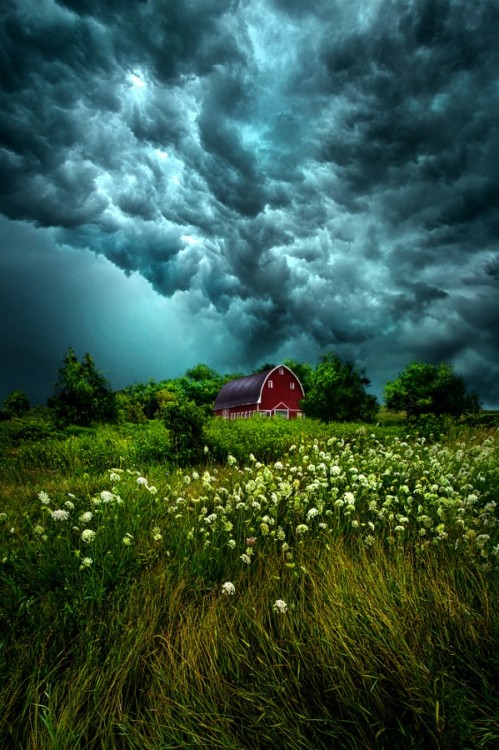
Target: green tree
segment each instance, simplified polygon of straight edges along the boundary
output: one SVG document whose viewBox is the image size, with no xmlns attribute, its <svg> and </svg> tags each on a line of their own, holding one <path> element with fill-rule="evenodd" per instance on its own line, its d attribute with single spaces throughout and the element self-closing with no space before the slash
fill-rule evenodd
<svg viewBox="0 0 499 750">
<path fill-rule="evenodd" d="M 162 410 L 163 421 L 169 431 L 172 448 L 173 460 L 180 466 L 186 466 L 194 464 L 201 460 L 204 446 L 204 425 L 207 419 L 205 411 L 202 406 L 198 406 L 195 402 L 186 400 L 172 400 Z"/>
<path fill-rule="evenodd" d="M 30 409 L 30 403 L 28 397 L 22 390 L 17 389 L 8 394 L 3 403 L 3 409 L 10 418 L 23 417 Z"/>
<path fill-rule="evenodd" d="M 170 390 L 170 385 L 169 381 L 165 381 L 157 382 L 151 379 L 146 383 L 140 383 L 131 385 L 122 390 L 118 394 L 119 406 L 121 415 L 126 421 L 137 422 L 156 418 L 161 409 L 163 400 L 161 394 L 166 390 Z"/>
<path fill-rule="evenodd" d="M 367 394 L 365 388 L 370 385 L 369 379 L 350 362 L 341 360 L 338 356 L 331 353 L 323 354 L 320 362 L 308 379 L 308 390 L 302 404 L 305 415 L 326 422 L 336 421 L 340 422 L 355 421 L 371 422 L 375 420 L 378 410 L 378 404 L 375 396 Z"/>
<path fill-rule="evenodd" d="M 186 399 L 194 402 L 198 405 L 212 406 L 218 393 L 224 382 L 224 378 L 214 370 L 208 366 L 203 364 L 198 364 L 193 368 L 189 369 L 182 378 L 177 379 L 177 383 L 179 388 L 183 393 Z"/>
<path fill-rule="evenodd" d="M 116 417 L 116 403 L 114 394 L 103 375 L 96 368 L 92 357 L 87 352 L 80 363 L 73 349 L 69 347 L 59 371 L 53 394 L 48 401 L 48 405 L 53 411 L 58 421 L 65 425 L 72 424 L 86 426 L 96 422 L 114 421 Z"/>
<path fill-rule="evenodd" d="M 456 417 L 466 413 L 477 413 L 480 409 L 480 400 L 477 394 L 468 391 L 463 379 L 455 373 L 451 365 L 444 363 L 437 365 L 418 362 L 413 362 L 406 367 L 395 380 L 387 383 L 384 389 L 385 404 L 388 409 L 394 411 L 405 411 L 408 417 L 418 417 L 425 414 L 432 414 L 436 416 L 447 415 Z"/>
</svg>

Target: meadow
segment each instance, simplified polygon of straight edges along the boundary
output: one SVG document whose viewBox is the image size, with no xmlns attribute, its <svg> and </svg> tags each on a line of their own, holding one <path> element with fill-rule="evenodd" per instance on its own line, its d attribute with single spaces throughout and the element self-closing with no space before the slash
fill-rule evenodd
<svg viewBox="0 0 499 750">
<path fill-rule="evenodd" d="M 410 430 L 403 425 L 323 425 L 314 421 L 255 420 L 228 422 L 213 419 L 206 425 L 204 458 L 197 466 L 176 467 L 168 433 L 160 422 L 47 433 L 36 429 L 3 439 L 0 462 L 0 747 L 26 750 L 67 749 L 250 748 L 494 748 L 499 746 L 498 529 L 499 433 L 496 427 L 447 426 L 446 432 Z"/>
</svg>

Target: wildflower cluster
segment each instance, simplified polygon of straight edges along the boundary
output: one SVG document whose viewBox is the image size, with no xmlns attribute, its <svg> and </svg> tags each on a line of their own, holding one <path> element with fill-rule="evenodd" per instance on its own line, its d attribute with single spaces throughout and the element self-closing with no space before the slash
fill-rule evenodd
<svg viewBox="0 0 499 750">
<path fill-rule="evenodd" d="M 54 536 L 59 539 L 65 537 L 70 540 L 76 563 L 82 572 L 93 567 L 96 554 L 101 557 L 113 555 L 112 547 L 114 538 L 121 532 L 121 544 L 128 548 L 134 544 L 134 535 L 122 526 L 127 523 L 126 519 L 133 515 L 125 505 L 120 487 L 123 486 L 126 496 L 130 497 L 132 487 L 134 493 L 146 490 L 145 498 L 156 495 L 157 489 L 135 471 L 112 468 L 109 473 L 110 489 L 103 489 L 88 498 L 79 498 L 70 492 L 65 501 L 56 503 L 44 489 L 38 493 L 41 514 L 45 516 L 43 523 L 36 523 L 33 528 L 34 539 L 50 548 L 49 539 Z M 153 542 L 162 539 L 160 527 L 154 527 L 152 531 Z"/>
<path fill-rule="evenodd" d="M 495 568 L 499 551 L 497 493 L 499 440 L 489 437 L 481 442 L 459 443 L 452 446 L 426 443 L 424 438 L 379 438 L 365 434 L 346 440 L 339 437 L 305 442 L 291 447 L 281 460 L 265 466 L 251 455 L 247 466 L 240 466 L 231 455 L 226 466 L 203 471 L 178 472 L 159 490 L 138 472 L 111 469 L 108 487 L 83 500 L 72 495 L 55 503 L 43 489 L 39 494 L 41 518 L 33 524 L 33 540 L 43 546 L 51 536 L 61 538 L 65 533 L 71 542 L 79 569 L 84 572 L 120 559 L 149 564 L 163 554 L 166 563 L 197 565 L 202 576 L 209 567 L 214 580 L 251 570 L 269 554 L 279 555 L 284 569 L 300 569 L 300 551 L 315 545 L 327 546 L 336 535 L 365 547 L 378 543 L 423 549 L 442 545 L 488 569 Z M 228 595 L 234 594 L 228 580 L 221 590 Z"/>
<path fill-rule="evenodd" d="M 369 547 L 378 540 L 395 545 L 412 545 L 422 550 L 429 546 L 446 544 L 487 566 L 495 565 L 499 548 L 496 498 L 498 441 L 490 437 L 481 443 L 458 444 L 452 448 L 442 444 L 428 444 L 424 438 L 378 439 L 373 435 L 364 435 L 348 440 L 332 437 L 322 443 L 317 440 L 292 447 L 285 457 L 270 465 L 264 465 L 251 456 L 248 466 L 239 469 L 232 455 L 228 460 L 229 470 L 184 477 L 184 495 L 169 500 L 169 511 L 175 519 L 189 519 L 189 539 L 215 552 L 223 549 L 234 550 L 243 566 L 251 564 L 255 556 L 273 547 L 282 553 L 287 567 L 294 567 L 297 549 L 303 544 L 326 543 L 335 533 Z"/>
</svg>

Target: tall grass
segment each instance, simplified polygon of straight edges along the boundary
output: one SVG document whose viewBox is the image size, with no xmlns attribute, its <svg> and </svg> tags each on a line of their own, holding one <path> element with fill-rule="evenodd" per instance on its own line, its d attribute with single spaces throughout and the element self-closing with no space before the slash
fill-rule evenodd
<svg viewBox="0 0 499 750">
<path fill-rule="evenodd" d="M 50 748 L 292 748 L 494 748 L 499 743 L 497 565 L 497 492 L 499 444 L 495 433 L 468 431 L 441 443 L 356 430 L 309 433 L 310 425 L 267 464 L 254 457 L 218 463 L 210 450 L 207 466 L 182 472 L 153 462 L 145 476 L 133 467 L 92 465 L 86 473 L 76 454 L 68 468 L 35 470 L 25 456 L 18 465 L 23 487 L 24 507 L 9 506 L 0 518 L 0 747 L 39 750 Z M 226 434 L 235 435 L 232 422 Z"/>
<path fill-rule="evenodd" d="M 497 611 L 490 607 L 493 593 L 483 573 L 458 574 L 442 560 L 419 565 L 408 555 L 389 560 L 383 547 L 355 553 L 338 540 L 328 554 L 309 560 L 306 572 L 282 577 L 280 560 L 267 559 L 265 574 L 234 576 L 235 595 L 227 598 L 218 587 L 201 594 L 159 564 L 96 608 L 80 605 L 79 627 L 71 627 L 56 601 L 45 602 L 45 612 L 37 612 L 37 626 L 12 649 L 15 666 L 3 665 L 9 677 L 2 691 L 2 746 L 19 748 L 120 747 L 146 748 L 195 746 L 232 748 L 385 747 L 494 747 L 498 734 L 494 677 L 497 660 L 492 634 L 497 633 Z M 273 611 L 274 600 L 283 598 L 289 605 L 285 614 Z"/>
</svg>

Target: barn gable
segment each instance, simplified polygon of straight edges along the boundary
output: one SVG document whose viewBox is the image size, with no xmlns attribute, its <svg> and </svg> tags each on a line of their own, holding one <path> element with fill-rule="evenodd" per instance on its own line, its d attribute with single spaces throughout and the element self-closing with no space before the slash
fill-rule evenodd
<svg viewBox="0 0 499 750">
<path fill-rule="evenodd" d="M 216 415 L 231 418 L 249 417 L 256 412 L 263 413 L 271 416 L 277 413 L 290 418 L 301 416 L 300 401 L 304 396 L 303 388 L 297 376 L 286 365 L 279 365 L 269 370 L 231 381 L 223 386 L 217 396 L 213 410 Z"/>
</svg>

